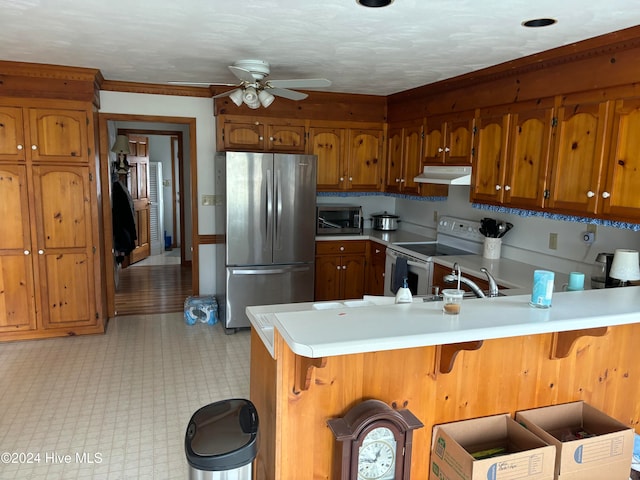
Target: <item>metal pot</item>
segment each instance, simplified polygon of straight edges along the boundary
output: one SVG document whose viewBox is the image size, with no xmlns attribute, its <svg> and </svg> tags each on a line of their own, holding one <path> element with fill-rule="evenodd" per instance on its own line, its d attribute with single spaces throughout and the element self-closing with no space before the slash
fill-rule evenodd
<svg viewBox="0 0 640 480">
<path fill-rule="evenodd" d="M 397 230 L 398 224 L 400 221 L 399 216 L 393 214 L 389 214 L 385 211 L 384 213 L 372 215 L 373 223 L 373 228 L 376 230 L 386 231 L 390 231 Z"/>
</svg>

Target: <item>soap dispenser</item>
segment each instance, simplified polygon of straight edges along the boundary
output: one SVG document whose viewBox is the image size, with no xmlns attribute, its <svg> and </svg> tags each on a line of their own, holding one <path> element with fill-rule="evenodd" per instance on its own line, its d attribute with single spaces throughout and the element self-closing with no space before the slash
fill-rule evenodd
<svg viewBox="0 0 640 480">
<path fill-rule="evenodd" d="M 408 279 L 405 277 L 403 280 L 403 286 L 398 289 L 395 298 L 395 304 L 402 303 L 412 303 L 412 295 L 410 290 L 408 287 Z"/>
</svg>

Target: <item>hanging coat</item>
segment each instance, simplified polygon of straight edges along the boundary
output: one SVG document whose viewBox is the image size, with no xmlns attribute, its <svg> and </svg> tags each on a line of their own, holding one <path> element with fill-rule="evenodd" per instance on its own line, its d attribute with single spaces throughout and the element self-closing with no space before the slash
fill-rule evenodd
<svg viewBox="0 0 640 480">
<path fill-rule="evenodd" d="M 130 254 L 135 248 L 137 239 L 136 228 L 132 207 L 133 203 L 130 195 L 127 189 L 118 181 L 113 183 L 112 190 L 112 220 L 113 226 L 114 248 L 118 257 Z"/>
</svg>

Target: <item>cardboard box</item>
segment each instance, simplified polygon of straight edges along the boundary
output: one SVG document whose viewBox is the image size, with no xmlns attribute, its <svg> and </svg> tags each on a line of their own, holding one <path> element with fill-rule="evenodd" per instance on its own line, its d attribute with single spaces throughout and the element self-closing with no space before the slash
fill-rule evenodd
<svg viewBox="0 0 640 480">
<path fill-rule="evenodd" d="M 545 441 L 556 447 L 556 480 L 582 480 L 586 479 L 629 480 L 634 442 L 634 430 L 586 403 L 580 401 L 517 412 L 516 420 Z"/>
<path fill-rule="evenodd" d="M 549 445 L 514 421 L 509 415 L 504 414 L 438 425 L 434 426 L 429 480 L 514 480 L 518 479 L 539 480 L 550 480 L 554 479 L 555 447 Z M 478 459 L 471 455 L 484 451 L 489 457 Z M 496 450 L 504 450 L 495 456 L 489 455 Z"/>
</svg>

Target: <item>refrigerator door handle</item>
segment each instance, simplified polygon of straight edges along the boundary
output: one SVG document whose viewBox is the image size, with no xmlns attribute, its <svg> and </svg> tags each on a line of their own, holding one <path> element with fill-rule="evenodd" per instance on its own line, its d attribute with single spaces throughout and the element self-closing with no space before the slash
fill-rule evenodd
<svg viewBox="0 0 640 480">
<path fill-rule="evenodd" d="M 263 274 L 267 275 L 272 274 L 281 274 L 289 272 L 301 272 L 309 270 L 310 267 L 308 265 L 304 266 L 293 267 L 279 268 L 273 268 L 267 269 L 263 268 L 259 269 L 249 269 L 245 268 L 241 269 L 230 269 L 230 273 L 234 275 L 250 275 Z"/>
<path fill-rule="evenodd" d="M 266 226 L 265 224 L 266 231 L 265 238 L 270 239 L 272 238 L 273 218 L 273 178 L 271 170 L 267 168 L 266 175 L 266 190 L 265 195 L 266 205 Z"/>
<path fill-rule="evenodd" d="M 275 169 L 275 185 L 274 192 L 275 198 L 274 229 L 274 248 L 279 249 L 282 247 L 281 242 L 281 221 L 283 205 L 282 206 L 281 177 L 281 173 L 279 169 Z"/>
</svg>

